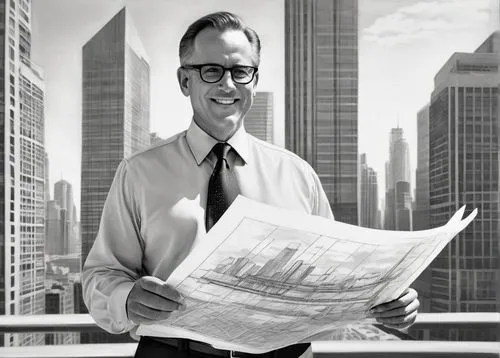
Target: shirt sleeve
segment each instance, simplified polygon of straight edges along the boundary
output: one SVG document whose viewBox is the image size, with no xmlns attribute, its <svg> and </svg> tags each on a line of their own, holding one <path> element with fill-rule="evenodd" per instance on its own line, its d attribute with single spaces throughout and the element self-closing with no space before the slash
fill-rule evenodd
<svg viewBox="0 0 500 358">
<path fill-rule="evenodd" d="M 135 199 L 127 161 L 124 159 L 118 167 L 104 206 L 98 232 L 93 245 L 85 262 L 82 272 L 82 279 L 83 297 L 90 314 L 99 326 L 109 332 L 117 334 L 129 331 L 137 325 L 128 319 L 126 311 L 126 301 L 134 283 L 141 275 L 142 269 L 143 247 L 143 241 L 140 234 L 140 220 L 138 208 Z"/>
<path fill-rule="evenodd" d="M 332 211 L 330 205 L 329 201 L 318 176 L 316 172 L 310 167 L 312 178 L 312 190 L 311 188 L 312 196 L 312 215 L 320 216 L 325 218 L 334 220 L 334 216 Z"/>
</svg>

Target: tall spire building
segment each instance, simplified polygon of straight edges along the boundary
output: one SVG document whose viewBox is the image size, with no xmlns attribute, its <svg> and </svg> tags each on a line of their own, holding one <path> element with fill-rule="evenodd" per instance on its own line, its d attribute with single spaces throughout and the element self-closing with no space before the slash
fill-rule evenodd
<svg viewBox="0 0 500 358">
<path fill-rule="evenodd" d="M 102 210 L 116 170 L 121 160 L 134 152 L 149 146 L 150 68 L 147 57 L 127 10 L 123 8 L 83 46 L 82 127 L 81 204 L 82 265 L 84 263 L 98 231 Z"/>
<path fill-rule="evenodd" d="M 44 278 L 45 274 L 44 258 L 45 220 L 45 158 L 44 135 L 44 87 L 42 70 L 30 61 L 31 43 L 31 6 L 29 1 L 0 1 L 0 21 L 2 29 L 0 36 L 0 50 L 3 55 L 0 61 L 0 99 L 0 177 L 2 181 L 0 185 L 0 255 L 0 315 L 22 315 L 43 314 L 45 310 Z M 39 345 L 44 343 L 44 334 L 0 334 L 0 346 Z"/>
<path fill-rule="evenodd" d="M 308 162 L 317 172 L 324 188 L 335 216 L 337 220 L 353 224 L 358 224 L 358 98 L 358 1 L 324 0 L 292 0 L 285 2 L 285 138 L 286 148 L 296 153 Z"/>
<path fill-rule="evenodd" d="M 410 176 L 409 145 L 403 135 L 403 128 L 392 128 L 390 133 L 389 148 L 389 159 L 386 163 L 386 191 L 385 202 L 384 229 L 389 230 L 412 230 L 412 216 L 411 199 Z"/>
</svg>

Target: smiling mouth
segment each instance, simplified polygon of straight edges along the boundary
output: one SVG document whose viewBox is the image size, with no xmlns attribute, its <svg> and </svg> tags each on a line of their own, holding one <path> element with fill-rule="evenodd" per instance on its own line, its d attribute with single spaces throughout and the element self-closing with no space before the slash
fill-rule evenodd
<svg viewBox="0 0 500 358">
<path fill-rule="evenodd" d="M 231 98 L 232 99 L 226 98 L 211 98 L 211 102 L 212 101 L 218 104 L 227 105 L 231 105 L 239 101 L 239 99 Z"/>
</svg>

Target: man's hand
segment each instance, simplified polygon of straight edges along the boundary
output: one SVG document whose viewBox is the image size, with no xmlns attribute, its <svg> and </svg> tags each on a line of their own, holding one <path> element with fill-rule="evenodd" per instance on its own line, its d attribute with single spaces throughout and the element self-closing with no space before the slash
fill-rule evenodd
<svg viewBox="0 0 500 358">
<path fill-rule="evenodd" d="M 182 297 L 174 288 L 158 278 L 151 276 L 145 276 L 136 281 L 127 298 L 126 307 L 128 318 L 137 324 L 146 324 L 161 320 L 168 318 L 172 311 L 177 310 L 185 310 Z"/>
<path fill-rule="evenodd" d="M 404 329 L 409 327 L 415 322 L 417 315 L 417 311 L 420 305 L 417 292 L 413 288 L 408 288 L 398 299 L 373 307 L 370 311 L 373 317 L 375 317 L 378 322 L 388 327 L 399 329 Z"/>
</svg>

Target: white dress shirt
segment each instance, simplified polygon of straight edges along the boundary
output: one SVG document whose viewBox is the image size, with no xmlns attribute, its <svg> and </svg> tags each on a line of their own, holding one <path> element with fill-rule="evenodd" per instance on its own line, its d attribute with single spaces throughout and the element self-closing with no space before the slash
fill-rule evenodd
<svg viewBox="0 0 500 358">
<path fill-rule="evenodd" d="M 119 165 L 103 209 L 99 230 L 82 272 L 83 297 L 90 313 L 100 327 L 112 333 L 135 332 L 136 324 L 129 320 L 126 313 L 126 300 L 135 280 L 147 274 L 165 280 L 190 252 L 194 245 L 205 238 L 205 211 L 208 183 L 216 161 L 215 155 L 210 151 L 217 141 L 202 130 L 192 121 L 189 129 L 125 159 Z M 231 152 L 235 172 L 242 196 L 275 206 L 333 219 L 329 203 L 317 175 L 307 162 L 291 152 L 260 140 L 246 133 L 243 126 L 227 141 L 237 153 Z"/>
</svg>

